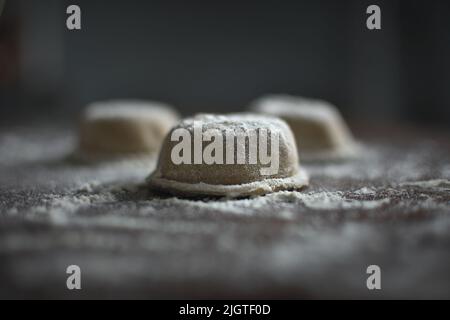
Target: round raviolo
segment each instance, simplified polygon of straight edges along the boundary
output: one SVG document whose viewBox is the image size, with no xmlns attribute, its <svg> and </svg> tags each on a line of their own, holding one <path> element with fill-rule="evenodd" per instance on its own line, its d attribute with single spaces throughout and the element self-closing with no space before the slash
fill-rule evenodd
<svg viewBox="0 0 450 320">
<path fill-rule="evenodd" d="M 281 190 L 299 190 L 308 184 L 308 177 L 304 170 L 299 167 L 297 151 L 293 135 L 287 124 L 283 121 L 277 118 L 253 114 L 241 114 L 219 115 L 201 114 L 184 120 L 171 130 L 164 140 L 156 169 L 148 179 L 150 188 L 180 196 L 209 196 L 242 197 L 264 194 Z"/>
<path fill-rule="evenodd" d="M 321 159 L 325 160 L 330 159 L 337 159 L 350 158 L 356 156 L 359 148 L 345 122 L 336 107 L 325 101 L 296 97 L 285 95 L 273 95 L 257 99 L 250 107 L 251 111 L 279 117 L 288 123 L 294 134 L 301 160 L 302 159 Z"/>
<path fill-rule="evenodd" d="M 79 137 L 78 156 L 82 158 L 93 159 L 101 158 L 120 157 L 134 155 L 145 155 L 154 153 L 158 151 L 165 136 L 172 126 L 176 124 L 179 120 L 178 114 L 171 108 L 165 104 L 153 102 L 137 101 L 116 100 L 114 101 L 96 102 L 88 106 L 85 110 L 79 128 Z"/>
</svg>

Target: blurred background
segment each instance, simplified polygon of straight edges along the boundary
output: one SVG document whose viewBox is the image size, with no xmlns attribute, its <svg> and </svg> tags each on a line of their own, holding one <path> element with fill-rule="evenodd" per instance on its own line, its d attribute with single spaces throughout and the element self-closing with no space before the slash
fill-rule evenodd
<svg viewBox="0 0 450 320">
<path fill-rule="evenodd" d="M 85 104 L 95 100 L 114 98 L 136 98 L 160 100 L 172 103 L 185 115 L 194 112 L 218 112 L 241 111 L 253 99 L 265 93 L 287 93 L 326 99 L 337 105 L 347 118 L 368 120 L 383 123 L 413 123 L 446 128 L 450 122 L 450 1 L 403 0 L 377 1 L 345 0 L 275 1 L 269 0 L 233 1 L 130 0 L 126 1 L 87 0 L 66 1 L 53 0 L 8 0 L 0 20 L 0 126 L 29 121 L 73 120 Z M 71 4 L 80 5 L 82 13 L 82 31 L 69 31 L 66 27 L 66 8 Z M 381 6 L 382 30 L 371 31 L 366 28 L 366 9 L 371 3 Z"/>
</svg>

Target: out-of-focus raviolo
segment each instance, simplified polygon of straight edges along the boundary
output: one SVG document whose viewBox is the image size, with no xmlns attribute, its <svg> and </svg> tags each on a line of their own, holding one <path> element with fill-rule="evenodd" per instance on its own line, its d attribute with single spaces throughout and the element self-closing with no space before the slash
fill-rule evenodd
<svg viewBox="0 0 450 320">
<path fill-rule="evenodd" d="M 81 120 L 79 128 L 79 143 L 76 155 L 80 158 L 90 160 L 135 156 L 150 155 L 157 152 L 161 146 L 165 136 L 172 126 L 176 124 L 179 120 L 178 114 L 170 107 L 161 103 L 141 101 L 114 100 L 94 103 L 86 108 Z"/>
<path fill-rule="evenodd" d="M 180 196 L 201 196 L 244 197 L 264 194 L 281 190 L 299 190 L 308 184 L 308 177 L 304 170 L 299 166 L 297 151 L 293 135 L 287 124 L 280 119 L 268 116 L 252 114 L 209 115 L 204 113 L 191 118 L 185 119 L 172 129 L 166 137 L 160 152 L 157 168 L 148 179 L 149 186 L 153 189 Z"/>
<path fill-rule="evenodd" d="M 345 122 L 336 107 L 326 101 L 310 99 L 285 95 L 270 95 L 259 99 L 252 103 L 250 109 L 254 112 L 261 113 L 278 117 L 286 121 L 292 130 L 294 135 L 301 160 L 330 160 L 352 158 L 357 156 L 359 148 Z"/>
</svg>

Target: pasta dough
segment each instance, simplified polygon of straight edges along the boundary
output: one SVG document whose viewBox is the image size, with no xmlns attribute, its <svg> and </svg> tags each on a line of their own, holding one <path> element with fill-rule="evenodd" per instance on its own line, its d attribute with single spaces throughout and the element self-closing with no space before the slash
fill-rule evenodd
<svg viewBox="0 0 450 320">
<path fill-rule="evenodd" d="M 257 99 L 251 106 L 251 110 L 257 112 L 279 117 L 288 123 L 294 134 L 301 160 L 302 159 L 332 159 L 354 157 L 357 153 L 358 148 L 350 131 L 336 107 L 325 101 L 309 99 L 284 95 L 274 95 Z"/>
<path fill-rule="evenodd" d="M 280 190 L 300 189 L 308 184 L 308 178 L 304 170 L 299 167 L 296 145 L 291 131 L 285 122 L 273 117 L 251 114 L 211 115 L 202 114 L 185 120 L 171 130 L 165 139 L 160 155 L 157 168 L 148 180 L 151 188 L 182 196 L 215 196 L 240 197 L 263 194 Z M 185 147 L 182 153 L 185 161 L 181 163 L 173 160 L 181 143 L 185 143 Z M 193 139 L 182 141 L 177 134 L 180 129 Z M 208 132 L 216 133 L 214 139 L 206 137 Z M 215 152 L 209 153 L 215 143 Z M 267 142 L 267 150 L 263 144 Z M 264 135 L 264 131 L 271 134 Z M 210 156 L 215 159 L 211 162 Z M 268 161 L 267 155 L 271 156 Z M 197 140 L 200 136 L 201 142 Z"/>
<path fill-rule="evenodd" d="M 160 103 L 140 101 L 136 101 L 116 100 L 117 101 L 109 101 L 93 103 L 86 108 L 79 129 L 79 146 L 78 154 L 85 158 L 107 158 L 120 156 L 150 154 L 158 151 L 166 134 L 174 124 L 178 122 L 178 114 L 166 105 Z"/>
</svg>

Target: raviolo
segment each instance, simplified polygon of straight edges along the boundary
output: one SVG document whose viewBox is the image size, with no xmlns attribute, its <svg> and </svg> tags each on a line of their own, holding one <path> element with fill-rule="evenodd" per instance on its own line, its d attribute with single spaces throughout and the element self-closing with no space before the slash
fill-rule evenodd
<svg viewBox="0 0 450 320">
<path fill-rule="evenodd" d="M 269 95 L 256 100 L 249 108 L 254 112 L 265 114 L 279 117 L 287 122 L 294 134 L 301 160 L 331 160 L 353 158 L 357 156 L 359 152 L 359 147 L 342 117 L 336 107 L 325 101 L 304 98 L 285 95 Z"/>
<path fill-rule="evenodd" d="M 240 114 L 218 115 L 201 114 L 182 121 L 169 132 L 165 139 L 161 149 L 157 167 L 148 179 L 149 186 L 153 189 L 162 191 L 181 196 L 209 196 L 242 197 L 264 194 L 281 190 L 299 190 L 308 184 L 308 177 L 304 170 L 299 166 L 296 145 L 293 135 L 289 127 L 283 120 L 273 117 L 254 114 Z"/>
<path fill-rule="evenodd" d="M 83 115 L 79 128 L 79 143 L 77 154 L 80 158 L 87 159 L 104 159 L 134 155 L 148 155 L 157 152 L 161 146 L 163 139 L 172 126 L 179 121 L 178 114 L 170 107 L 164 104 L 155 102 L 124 100 L 115 100 L 111 101 L 97 102 L 88 106 Z"/>
</svg>

